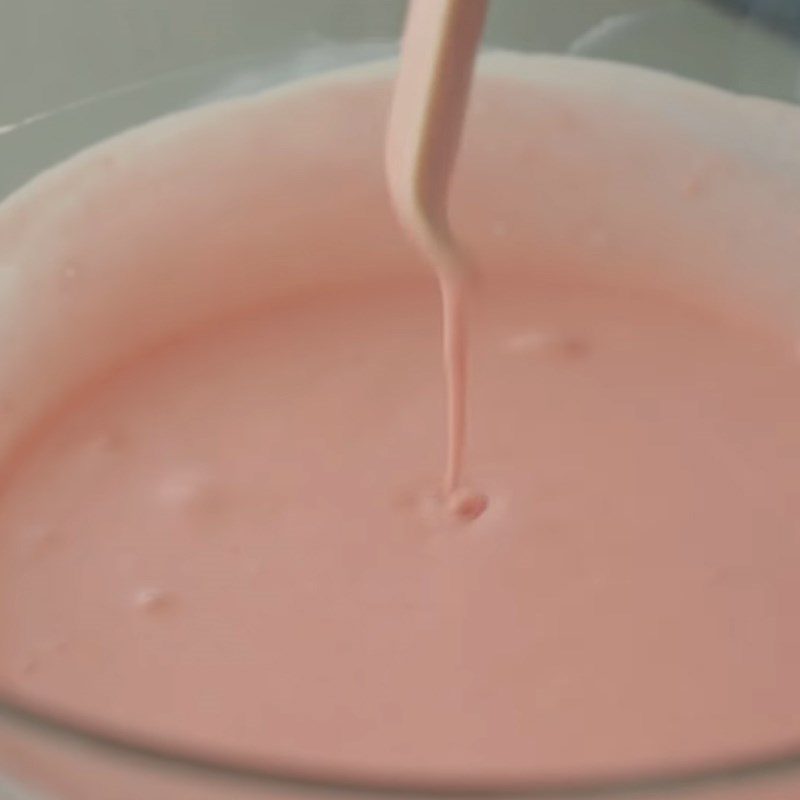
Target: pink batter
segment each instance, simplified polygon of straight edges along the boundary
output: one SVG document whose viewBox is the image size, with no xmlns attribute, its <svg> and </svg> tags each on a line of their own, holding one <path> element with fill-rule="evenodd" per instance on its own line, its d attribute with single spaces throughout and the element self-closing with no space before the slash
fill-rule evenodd
<svg viewBox="0 0 800 800">
<path fill-rule="evenodd" d="M 795 734 L 800 698 L 788 697 L 773 669 L 800 672 L 800 634 L 796 623 L 800 450 L 800 375 L 794 353 L 772 340 L 652 296 L 510 283 L 498 288 L 477 327 L 473 470 L 469 476 L 491 497 L 487 512 L 471 524 L 454 524 L 436 502 L 442 408 L 436 296 L 428 286 L 401 283 L 305 294 L 240 323 L 167 348 L 107 378 L 60 415 L 18 460 L 0 508 L 0 667 L 3 679 L 27 696 L 131 730 L 242 755 L 382 774 L 501 777 L 666 765 L 786 743 Z"/>
<path fill-rule="evenodd" d="M 800 371 L 796 354 L 800 193 L 796 111 L 734 98 L 640 70 L 560 59 L 512 59 L 510 71 L 536 77 L 491 76 L 478 84 L 455 196 L 454 229 L 491 269 L 476 322 L 470 456 L 465 484 L 486 491 L 488 508 L 474 520 L 455 519 L 438 503 L 443 405 L 436 288 L 397 230 L 385 191 L 381 136 L 389 99 L 386 75 L 360 75 L 178 116 L 98 148 L 39 180 L 0 210 L 0 448 L 6 468 L 0 506 L 0 689 L 129 732 L 256 760 L 369 775 L 511 779 L 694 764 L 786 746 L 797 738 L 800 713 L 797 565 L 800 561 Z"/>
</svg>

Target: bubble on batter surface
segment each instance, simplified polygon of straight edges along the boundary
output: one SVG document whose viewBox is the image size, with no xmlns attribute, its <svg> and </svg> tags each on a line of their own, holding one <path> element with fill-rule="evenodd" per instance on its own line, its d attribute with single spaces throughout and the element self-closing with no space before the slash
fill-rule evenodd
<svg viewBox="0 0 800 800">
<path fill-rule="evenodd" d="M 590 351 L 590 344 L 586 337 L 555 331 L 533 330 L 512 335 L 505 341 L 505 349 L 510 352 L 522 355 L 529 355 L 546 358 L 560 358 L 569 359 L 585 357 Z"/>
<path fill-rule="evenodd" d="M 133 604 L 136 609 L 149 614 L 154 614 L 166 612 L 176 604 L 176 598 L 174 594 L 162 588 L 156 587 L 142 587 L 134 594 Z"/>
</svg>

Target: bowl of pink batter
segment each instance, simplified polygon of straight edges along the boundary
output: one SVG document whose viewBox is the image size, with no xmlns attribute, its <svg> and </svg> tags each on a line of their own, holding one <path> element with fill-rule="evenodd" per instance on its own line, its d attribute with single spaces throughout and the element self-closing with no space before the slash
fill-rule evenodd
<svg viewBox="0 0 800 800">
<path fill-rule="evenodd" d="M 434 277 L 403 236 L 389 203 L 383 168 L 383 142 L 394 67 L 380 62 L 163 118 L 101 143 L 35 178 L 0 207 L 0 760 L 9 774 L 62 798 L 257 798 L 302 791 L 440 796 L 790 798 L 800 791 L 793 765 L 800 748 L 800 631 L 796 618 L 800 556 L 800 405 L 799 318 L 800 112 L 782 103 L 738 96 L 661 73 L 617 64 L 497 53 L 481 61 L 453 186 L 453 226 L 481 271 L 474 304 L 468 482 L 487 502 L 468 518 L 454 517 L 437 501 L 444 427 L 439 314 Z"/>
</svg>

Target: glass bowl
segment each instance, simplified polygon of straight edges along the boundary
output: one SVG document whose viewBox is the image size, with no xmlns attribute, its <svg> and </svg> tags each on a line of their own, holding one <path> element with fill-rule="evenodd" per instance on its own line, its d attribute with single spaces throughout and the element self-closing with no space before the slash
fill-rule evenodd
<svg viewBox="0 0 800 800">
<path fill-rule="evenodd" d="M 395 55 L 405 4 L 399 0 L 212 0 L 97 0 L 78 4 L 52 0 L 6 0 L 0 43 L 3 92 L 0 96 L 0 197 L 9 193 L 44 168 L 109 135 L 173 111 L 259 91 L 295 78 Z M 696 800 L 782 800 L 800 796 L 800 720 L 797 747 L 780 753 L 754 753 L 746 759 L 706 764 L 688 771 L 656 774 L 633 773 L 574 780 L 566 774 L 524 784 L 459 784 L 373 783 L 354 775 L 297 772 L 276 763 L 241 763 L 209 753 L 189 752 L 158 740 L 139 739 L 80 720 L 60 718 L 47 709 L 27 705 L 0 691 L 0 798 L 67 798 L 71 800 L 243 800 L 289 795 L 313 797 L 510 798 L 684 798 Z M 797 16 L 788 2 L 671 0 L 494 0 L 487 35 L 487 45 L 526 51 L 545 51 L 631 62 L 706 81 L 736 91 L 795 101 L 800 91 Z"/>
</svg>

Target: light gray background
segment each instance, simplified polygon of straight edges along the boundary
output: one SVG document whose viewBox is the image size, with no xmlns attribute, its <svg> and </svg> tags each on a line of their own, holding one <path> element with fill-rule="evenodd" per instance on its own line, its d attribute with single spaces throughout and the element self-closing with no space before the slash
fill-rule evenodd
<svg viewBox="0 0 800 800">
<path fill-rule="evenodd" d="M 398 36 L 405 0 L 0 0 L 0 124 L 9 123 L 77 99 L 193 65 L 281 48 L 288 41 L 312 40 L 347 41 Z M 739 25 L 696 0 L 493 0 L 488 41 L 512 47 L 563 51 L 600 24 L 595 40 L 584 44 L 589 49 L 694 74 L 703 74 L 715 81 L 783 97 L 796 96 L 798 59 L 792 47 L 767 41 L 772 38 L 747 25 Z"/>
<path fill-rule="evenodd" d="M 266 87 L 287 78 L 336 65 L 391 54 L 397 46 L 405 0 L 0 0 L 0 198 L 37 172 L 99 138 L 171 110 Z M 748 19 L 722 13 L 714 4 L 697 0 L 493 0 L 486 39 L 489 45 L 612 58 L 669 70 L 745 92 L 795 100 L 799 93 L 800 51 L 792 40 L 766 31 Z M 765 10 L 773 0 L 750 0 L 753 7 Z M 119 97 L 107 95 L 132 84 L 135 90 Z M 66 113 L 41 118 L 66 106 Z"/>
</svg>

